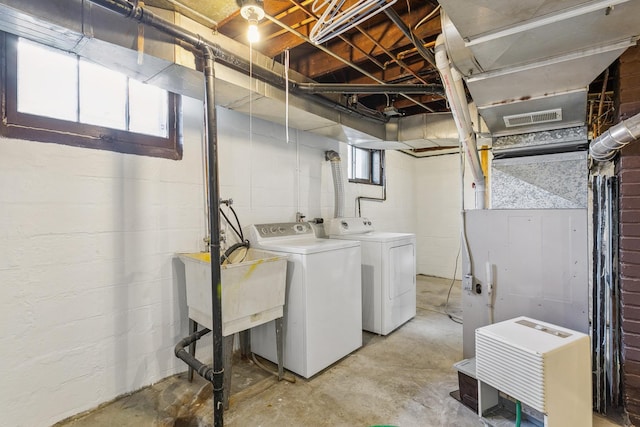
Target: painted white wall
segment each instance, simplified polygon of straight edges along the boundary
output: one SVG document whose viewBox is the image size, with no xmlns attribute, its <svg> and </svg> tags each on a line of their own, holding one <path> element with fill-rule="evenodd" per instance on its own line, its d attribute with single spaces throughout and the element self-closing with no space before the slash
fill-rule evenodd
<svg viewBox="0 0 640 427">
<path fill-rule="evenodd" d="M 223 108 L 217 108 L 218 117 L 220 194 L 223 199 L 232 198 L 234 207 L 244 227 L 252 223 L 291 222 L 296 221 L 296 212 L 302 212 L 308 220 L 318 217 L 326 217 L 333 212 L 333 189 L 329 162 L 325 160 L 325 150 L 338 150 L 339 142 L 307 132 L 290 129 L 289 136 L 290 142 L 286 141 L 284 126 L 254 118 Z"/>
<path fill-rule="evenodd" d="M 185 98 L 184 157 L 180 162 L 35 142 L 0 139 L 0 335 L 0 409 L 4 426 L 45 426 L 187 369 L 172 353 L 176 342 L 187 334 L 187 317 L 181 265 L 174 253 L 202 250 L 205 225 L 202 142 L 202 104 Z M 347 144 L 292 129 L 288 144 L 281 126 L 220 108 L 218 112 L 220 196 L 232 199 L 243 226 L 258 222 L 294 221 L 298 210 L 309 219 L 333 217 L 334 189 L 330 165 L 323 153 L 336 149 L 343 159 L 346 213 L 355 215 L 355 196 L 381 196 L 381 187 L 347 183 Z M 374 220 L 379 230 L 413 232 L 418 235 L 418 272 L 451 277 L 459 235 L 459 185 L 456 156 L 417 159 L 389 150 L 386 155 L 388 191 L 386 203 L 362 201 L 362 215 Z M 199 343 L 199 358 L 211 360 L 211 340 Z"/>
<path fill-rule="evenodd" d="M 180 161 L 143 157 L 36 142 L 0 139 L 0 374 L 1 424 L 15 426 L 45 426 L 184 369 L 184 365 L 172 355 L 175 344 L 187 332 L 185 296 L 174 278 L 174 252 L 197 248 L 202 237 L 200 151 L 202 109 L 199 102 L 185 100 L 184 159 Z"/>
<path fill-rule="evenodd" d="M 0 139 L 0 345 L 1 409 L 3 426 L 45 426 L 186 369 L 173 353 L 174 345 L 187 334 L 187 316 L 180 264 L 174 253 L 202 250 L 205 227 L 202 142 L 202 104 L 194 100 L 184 100 L 184 159 L 175 161 L 27 141 Z M 293 130 L 290 144 L 284 140 L 284 127 L 259 120 L 252 121 L 253 137 L 249 137 L 249 117 L 220 108 L 219 113 L 219 144 L 221 197 L 233 198 L 243 226 L 255 222 L 293 221 L 298 209 L 310 218 L 324 216 L 334 208 L 330 166 L 324 159 L 326 149 L 338 149 L 339 142 Z M 210 339 L 199 344 L 199 358 L 211 360 Z"/>
<path fill-rule="evenodd" d="M 385 153 L 385 158 L 387 193 L 387 199 L 383 202 L 368 200 L 360 200 L 360 215 L 369 219 L 374 223 L 376 230 L 394 232 L 416 232 L 415 186 L 414 174 L 415 158 L 398 151 L 388 150 Z M 353 183 L 349 183 L 347 179 L 347 170 L 348 148 L 347 144 L 342 144 L 340 153 L 343 164 L 345 187 L 345 215 L 357 217 L 358 213 L 356 198 L 360 196 L 380 198 L 383 196 L 383 190 L 381 186 Z"/>
<path fill-rule="evenodd" d="M 417 261 L 416 269 L 417 273 L 447 278 L 461 278 L 462 252 L 455 266 L 461 242 L 461 214 L 462 206 L 460 155 L 454 154 L 419 158 L 415 159 L 415 196 L 417 247 Z M 464 194 L 465 206 L 468 210 L 474 207 L 474 196 L 471 173 L 464 173 Z"/>
</svg>

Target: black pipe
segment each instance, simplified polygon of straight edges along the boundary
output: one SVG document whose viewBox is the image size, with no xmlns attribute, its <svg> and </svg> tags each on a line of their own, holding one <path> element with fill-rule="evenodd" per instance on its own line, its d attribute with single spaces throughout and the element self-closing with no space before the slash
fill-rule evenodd
<svg viewBox="0 0 640 427">
<path fill-rule="evenodd" d="M 386 123 L 390 119 L 382 115 L 377 115 L 365 112 L 352 109 L 323 97 L 318 95 L 309 94 L 305 97 L 312 98 L 315 103 L 321 104 L 338 111 L 350 115 L 355 116 L 361 119 L 373 122 L 380 123 Z"/>
<path fill-rule="evenodd" d="M 191 45 L 202 52 L 204 59 L 205 91 L 205 100 L 207 124 L 206 129 L 208 145 L 209 183 L 209 218 L 211 238 L 210 251 L 210 260 L 220 260 L 219 193 L 217 146 L 217 129 L 215 105 L 215 87 L 214 54 L 229 59 L 229 54 L 218 46 L 209 45 L 198 35 L 176 26 L 172 23 L 158 17 L 139 6 L 134 6 L 126 0 L 90 0 L 94 3 L 125 16 L 158 29 L 165 33 Z M 214 427 L 223 427 L 223 383 L 224 373 L 222 339 L 221 293 L 221 275 L 219 262 L 211 262 L 212 313 L 213 333 L 213 368 L 212 373 L 206 372 L 213 385 L 213 405 Z"/>
<path fill-rule="evenodd" d="M 365 94 L 363 93 L 382 94 L 396 94 L 400 93 L 411 94 L 435 94 L 444 96 L 444 89 L 442 85 L 430 84 L 335 84 L 315 83 L 294 83 L 292 89 L 298 92 L 315 94 L 322 93 Z"/>
<path fill-rule="evenodd" d="M 212 331 L 207 328 L 200 330 L 193 333 L 179 342 L 175 347 L 174 354 L 180 359 L 184 361 L 187 365 L 193 369 L 202 377 L 209 381 L 213 380 L 214 369 L 196 359 L 192 354 L 191 354 L 185 350 L 186 347 L 194 343 L 207 334 Z"/>
<path fill-rule="evenodd" d="M 384 11 L 389 18 L 414 45 L 421 56 L 435 68 L 437 69 L 435 58 L 434 54 L 426 48 L 424 46 L 424 41 L 414 35 L 409 28 L 398 14 L 393 8 L 386 8 Z"/>
<path fill-rule="evenodd" d="M 212 50 L 215 58 L 227 66 L 252 76 L 275 87 L 285 88 L 287 84 L 286 80 L 280 75 L 267 68 L 261 66 L 239 57 L 216 44 L 204 40 L 200 35 L 184 29 L 154 14 L 142 6 L 135 6 L 127 0 L 90 0 L 91 2 L 127 17 L 153 27 L 199 50 L 206 44 Z M 336 110 L 368 120 L 374 120 L 380 122 L 385 122 L 384 118 L 371 116 L 327 99 L 302 93 L 300 95 L 315 102 Z"/>
<path fill-rule="evenodd" d="M 224 372 L 223 353 L 221 285 L 221 274 L 219 261 L 220 257 L 220 219 L 218 163 L 217 142 L 217 125 L 215 103 L 215 83 L 214 54 L 212 49 L 206 43 L 201 46 L 204 59 L 205 91 L 205 102 L 207 122 L 206 130 L 208 143 L 209 185 L 209 227 L 211 236 L 210 251 L 212 302 L 213 348 L 213 406 L 214 426 L 223 427 L 223 417 L 224 403 L 223 386 Z"/>
</svg>

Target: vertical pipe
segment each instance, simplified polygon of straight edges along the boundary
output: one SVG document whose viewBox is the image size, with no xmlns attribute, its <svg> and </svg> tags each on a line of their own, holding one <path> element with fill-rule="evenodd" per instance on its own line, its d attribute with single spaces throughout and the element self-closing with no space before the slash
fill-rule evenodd
<svg viewBox="0 0 640 427">
<path fill-rule="evenodd" d="M 476 145 L 475 135 L 471 126 L 468 110 L 466 103 L 466 97 L 458 92 L 461 87 L 463 89 L 461 80 L 456 83 L 446 51 L 444 43 L 444 38 L 441 33 L 437 38 L 435 48 L 435 54 L 436 64 L 442 80 L 445 91 L 459 135 L 461 143 L 471 167 L 475 183 L 475 198 L 476 208 L 485 209 L 485 177 L 481 167 Z"/>
<path fill-rule="evenodd" d="M 223 381 L 224 377 L 221 299 L 221 275 L 219 259 L 220 260 L 219 191 L 217 144 L 217 128 L 215 104 L 215 83 L 214 54 L 212 49 L 204 43 L 201 47 L 204 58 L 205 90 L 205 104 L 207 116 L 206 135 L 207 133 L 209 171 L 208 175 L 209 191 L 209 226 L 211 233 L 210 255 L 211 259 L 212 312 L 213 352 L 213 405 L 214 427 L 223 427 L 224 393 Z"/>
</svg>

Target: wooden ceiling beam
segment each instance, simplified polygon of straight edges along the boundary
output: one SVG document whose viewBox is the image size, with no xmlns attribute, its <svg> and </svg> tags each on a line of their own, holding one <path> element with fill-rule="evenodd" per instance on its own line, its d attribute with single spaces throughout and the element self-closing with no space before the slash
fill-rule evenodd
<svg viewBox="0 0 640 427">
<path fill-rule="evenodd" d="M 292 68 L 311 78 L 337 71 L 344 68 L 344 64 L 320 51 L 299 58 L 295 58 L 292 62 Z M 387 21 L 368 30 L 368 35 L 382 44 L 390 51 L 408 47 L 412 44 L 393 23 Z M 328 46 L 334 53 L 357 64 L 368 59 L 364 55 L 344 43 L 337 42 Z M 351 37 L 351 41 L 372 56 L 385 55 L 383 49 L 375 45 L 369 38 L 362 34 L 356 33 Z M 441 29 L 439 20 L 435 19 L 419 27 L 415 37 L 423 39 L 433 37 L 440 33 Z M 409 17 L 404 17 L 405 22 L 411 26 L 415 25 L 424 14 L 413 11 Z M 424 7 L 420 9 L 429 10 Z"/>
<path fill-rule="evenodd" d="M 414 78 L 416 74 L 428 83 L 440 83 L 434 70 L 433 76 L 424 76 L 424 70 L 431 70 L 430 64 L 426 62 L 426 60 L 421 59 L 421 60 L 407 64 L 408 70 L 393 63 L 388 64 L 384 70 L 370 70 L 370 72 L 373 76 L 382 81 L 391 82 L 406 78 L 410 82 L 418 79 Z M 344 83 L 363 84 L 373 83 L 370 78 L 362 75 L 356 71 L 352 71 L 353 78 L 349 78 L 345 79 Z"/>
<path fill-rule="evenodd" d="M 362 25 L 371 37 L 391 50 L 398 49 L 410 44 L 410 42 L 394 24 L 386 20 L 367 29 L 366 25 Z M 316 65 L 320 67 L 320 72 L 313 74 L 318 75 L 344 68 L 344 64 L 320 51 L 299 60 L 300 66 L 305 69 L 313 69 Z M 259 50 L 268 57 L 274 57 L 287 48 L 291 49 L 304 43 L 302 39 L 293 34 L 287 33 L 269 41 L 268 45 L 262 46 Z M 342 57 L 356 63 L 366 60 L 366 56 L 343 42 L 333 42 L 328 47 Z M 350 37 L 351 42 L 359 46 L 362 51 L 368 52 L 373 57 L 384 53 L 382 49 L 378 47 L 370 40 L 362 34 L 356 33 Z M 434 6 L 426 4 L 412 10 L 410 14 L 405 14 L 402 19 L 411 27 L 432 10 Z M 432 37 L 440 32 L 440 19 L 433 19 L 418 28 L 416 36 L 420 38 Z M 309 24 L 298 29 L 299 32 L 307 36 L 311 28 Z M 330 62 L 322 59 L 322 57 L 331 58 Z"/>
</svg>

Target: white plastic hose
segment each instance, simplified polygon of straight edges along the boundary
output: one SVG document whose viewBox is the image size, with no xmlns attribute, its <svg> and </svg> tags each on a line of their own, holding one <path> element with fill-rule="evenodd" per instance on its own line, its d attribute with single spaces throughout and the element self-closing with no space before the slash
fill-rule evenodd
<svg viewBox="0 0 640 427">
<path fill-rule="evenodd" d="M 331 163 L 332 174 L 334 185 L 334 218 L 344 218 L 344 186 L 342 176 L 341 159 L 336 151 L 327 151 L 325 154 L 326 159 Z"/>
<path fill-rule="evenodd" d="M 435 51 L 436 64 L 440 74 L 446 94 L 464 151 L 471 166 L 475 184 L 475 203 L 477 209 L 485 209 L 485 178 L 481 166 L 475 138 L 475 134 L 471 125 L 470 116 L 460 74 L 451 68 L 445 47 L 443 35 L 441 34 L 436 38 Z"/>
</svg>

